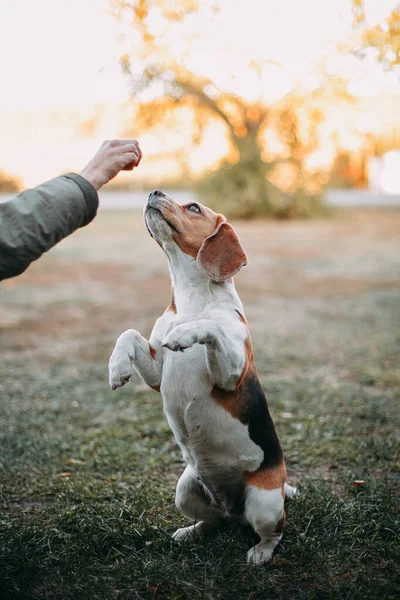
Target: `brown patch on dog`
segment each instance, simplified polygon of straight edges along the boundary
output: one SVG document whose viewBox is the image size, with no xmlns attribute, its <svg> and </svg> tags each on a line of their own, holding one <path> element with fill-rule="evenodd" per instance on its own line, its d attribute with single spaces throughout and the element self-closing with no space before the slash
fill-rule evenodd
<svg viewBox="0 0 400 600">
<path fill-rule="evenodd" d="M 236 308 L 235 311 L 238 315 L 241 322 L 247 327 L 248 323 L 247 320 L 244 315 L 242 315 Z"/>
<path fill-rule="evenodd" d="M 155 348 L 149 343 L 149 351 L 152 358 L 154 360 L 157 352 Z M 153 389 L 158 392 L 160 392 L 160 386 L 149 386 Z"/>
<path fill-rule="evenodd" d="M 174 297 L 174 292 L 172 288 L 172 297 L 170 305 L 166 308 L 164 312 L 172 312 L 176 314 L 177 312 Z"/>
<path fill-rule="evenodd" d="M 191 219 L 190 227 L 185 227 L 186 220 L 182 226 L 184 231 L 178 233 L 174 232 L 173 237 L 175 241 L 184 253 L 196 258 L 205 239 L 213 235 L 213 234 L 220 224 L 224 221 L 224 217 L 222 215 L 218 215 L 209 209 L 208 208 L 203 220 L 195 223 Z"/>
<path fill-rule="evenodd" d="M 240 419 L 243 423 L 243 415 L 246 410 L 246 406 L 248 399 L 245 390 L 240 389 L 245 377 L 252 374 L 256 377 L 256 372 L 254 364 L 254 355 L 253 348 L 249 332 L 248 335 L 244 342 L 245 358 L 245 363 L 240 377 L 236 385 L 236 389 L 233 391 L 224 390 L 214 386 L 211 392 L 211 396 L 226 410 L 235 418 Z M 245 324 L 248 331 L 246 318 L 237 310 L 236 311 L 242 323 Z"/>
<path fill-rule="evenodd" d="M 211 397 L 225 410 L 230 413 L 232 417 L 236 418 L 243 422 L 241 418 L 242 408 L 241 403 L 241 398 L 240 394 L 235 391 L 227 391 L 220 388 L 215 385 L 211 391 Z"/>
<path fill-rule="evenodd" d="M 241 268 L 247 264 L 247 257 L 242 247 L 238 236 L 234 229 L 229 223 L 222 221 L 213 233 L 204 239 L 197 256 L 196 261 L 199 269 L 207 276 L 211 279 L 218 282 L 227 280 L 233 277 Z"/>
<path fill-rule="evenodd" d="M 244 342 L 245 358 L 245 362 L 242 373 L 238 381 L 236 386 L 236 390 L 240 387 L 243 381 L 248 374 L 252 374 L 256 376 L 256 371 L 254 363 L 254 352 L 249 330 L 246 318 L 238 310 L 234 310 L 238 315 L 241 322 L 245 325 L 248 335 Z"/>
<path fill-rule="evenodd" d="M 213 234 L 217 228 L 226 219 L 221 215 L 216 213 L 207 207 L 201 206 L 202 214 L 193 213 L 184 206 L 176 205 L 175 213 L 166 215 L 167 220 L 175 227 L 173 234 L 173 239 L 184 253 L 196 258 L 204 240 Z"/>
<path fill-rule="evenodd" d="M 271 490 L 281 488 L 283 488 L 287 475 L 285 462 L 282 460 L 281 464 L 269 469 L 263 469 L 253 472 L 247 472 L 244 474 L 244 478 L 247 485 L 266 490 Z"/>
<path fill-rule="evenodd" d="M 245 355 L 245 364 L 240 378 L 236 386 L 236 390 L 240 387 L 243 381 L 248 374 L 252 373 L 256 374 L 256 370 L 254 364 L 254 353 L 251 339 L 249 334 L 244 343 Z"/>
<path fill-rule="evenodd" d="M 158 211 L 171 229 L 172 238 L 181 250 L 186 254 L 196 259 L 199 270 L 215 281 L 219 282 L 229 280 L 247 263 L 247 257 L 242 248 L 237 234 L 232 226 L 227 223 L 224 216 L 216 213 L 207 207 L 194 203 L 179 205 L 171 198 L 164 195 L 156 201 L 152 200 L 151 208 Z M 190 210 L 191 204 L 197 204 L 199 211 Z"/>
<path fill-rule="evenodd" d="M 241 415 L 244 413 L 246 400 L 244 390 L 240 391 L 240 388 L 246 376 L 252 373 L 256 376 L 256 372 L 254 364 L 254 354 L 250 334 L 248 330 L 247 321 L 245 317 L 237 310 L 235 310 L 241 322 L 245 325 L 248 335 L 244 342 L 245 356 L 245 362 L 242 373 L 237 383 L 235 391 L 228 391 L 214 386 L 211 392 L 211 396 L 226 410 L 234 417 L 242 421 Z"/>
<path fill-rule="evenodd" d="M 283 531 L 283 529 L 285 522 L 286 518 L 286 514 L 284 510 L 282 518 L 279 520 L 276 526 L 275 531 L 276 534 L 281 535 Z"/>
</svg>

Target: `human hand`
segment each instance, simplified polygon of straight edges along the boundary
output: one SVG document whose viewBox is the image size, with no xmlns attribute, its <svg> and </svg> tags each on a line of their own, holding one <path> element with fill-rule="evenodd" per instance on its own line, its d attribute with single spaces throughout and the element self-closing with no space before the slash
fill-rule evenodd
<svg viewBox="0 0 400 600">
<path fill-rule="evenodd" d="M 96 154 L 84 169 L 79 174 L 91 183 L 97 191 L 105 184 L 115 177 L 121 170 L 130 170 L 139 165 L 142 157 L 142 153 L 137 140 L 132 139 L 124 140 L 115 139 L 105 141 Z"/>
</svg>

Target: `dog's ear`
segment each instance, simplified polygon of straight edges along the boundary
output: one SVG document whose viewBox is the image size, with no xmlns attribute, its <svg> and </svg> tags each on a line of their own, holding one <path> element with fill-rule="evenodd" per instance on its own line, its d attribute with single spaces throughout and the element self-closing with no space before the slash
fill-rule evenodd
<svg viewBox="0 0 400 600">
<path fill-rule="evenodd" d="M 197 255 L 196 262 L 199 270 L 213 280 L 219 282 L 226 280 L 235 275 L 243 266 L 247 265 L 247 256 L 243 250 L 238 237 L 233 227 L 226 222 L 222 222 L 218 226 L 214 233 L 205 239 L 202 244 Z"/>
</svg>

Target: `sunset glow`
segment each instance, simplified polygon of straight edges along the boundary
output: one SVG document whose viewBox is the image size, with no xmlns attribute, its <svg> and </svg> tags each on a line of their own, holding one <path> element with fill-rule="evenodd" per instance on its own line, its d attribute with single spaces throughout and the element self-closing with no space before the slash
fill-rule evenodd
<svg viewBox="0 0 400 600">
<path fill-rule="evenodd" d="M 123 106 L 129 97 L 129 87 L 119 65 L 119 57 L 132 47 L 133 34 L 126 22 L 117 23 L 110 12 L 107 0 L 43 0 L 14 2 L 7 0 L 0 5 L 0 47 L 2 82 L 0 98 L 0 168 L 20 177 L 26 186 L 31 186 L 67 170 L 81 170 L 103 139 L 122 135 L 131 110 Z M 187 66 L 196 73 L 201 73 L 248 100 L 272 103 L 288 93 L 299 80 L 309 89 L 319 83 L 315 68 L 321 57 L 332 55 L 328 67 L 350 79 L 349 91 L 356 96 L 372 96 L 379 93 L 400 94 L 398 73 L 385 74 L 371 57 L 362 63 L 354 58 L 335 56 L 335 45 L 348 37 L 351 26 L 350 1 L 324 2 L 313 0 L 295 1 L 247 0 L 245 14 L 242 2 L 223 1 L 210 22 L 209 1 L 202 3 L 202 9 L 190 18 L 187 34 L 191 38 L 190 50 L 185 59 Z M 204 145 L 193 150 L 192 167 L 195 171 L 213 162 L 226 151 L 227 145 L 219 126 L 207 130 Z M 144 155 L 171 151 L 178 145 L 178 132 L 160 143 L 160 136 L 148 134 L 141 137 Z M 374 22 L 383 18 L 394 4 L 393 0 L 368 0 L 367 5 L 368 16 Z M 271 62 L 263 66 L 261 84 L 248 69 L 249 60 L 263 62 L 266 58 Z M 184 41 L 170 32 L 177 55 L 183 50 Z M 92 133 L 84 125 L 98 117 L 98 125 Z M 161 26 L 155 11 L 151 21 L 155 31 Z M 144 160 L 140 171 L 145 175 L 148 168 Z M 140 70 L 142 61 L 138 58 L 134 67 Z M 328 148 L 321 161 L 327 160 Z M 157 89 L 153 89 L 150 94 L 157 95 Z"/>
</svg>

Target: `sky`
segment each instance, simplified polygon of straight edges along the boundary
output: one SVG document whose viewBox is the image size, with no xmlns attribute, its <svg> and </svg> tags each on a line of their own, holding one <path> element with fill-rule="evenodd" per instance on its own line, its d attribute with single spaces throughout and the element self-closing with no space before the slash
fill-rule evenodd
<svg viewBox="0 0 400 600">
<path fill-rule="evenodd" d="M 104 138 L 114 137 L 121 134 L 123 114 L 119 107 L 129 96 L 128 84 L 120 71 L 119 58 L 130 46 L 133 34 L 124 24 L 118 25 L 110 13 L 107 0 L 1 0 L 0 5 L 0 64 L 1 82 L 0 105 L 0 167 L 22 178 L 26 186 L 34 185 L 67 169 L 81 170 Z M 312 69 L 320 56 L 331 52 L 336 41 L 345 39 L 350 27 L 351 17 L 349 0 L 245 0 L 220 0 L 221 10 L 211 23 L 206 9 L 191 18 L 189 35 L 195 36 L 188 59 L 190 68 L 215 78 L 219 83 L 252 99 L 260 92 L 247 67 L 249 55 L 256 61 L 267 57 L 279 63 L 266 71 L 261 92 L 263 101 L 273 101 L 289 91 L 297 79 L 313 84 Z M 349 61 L 343 66 L 353 78 L 353 91 L 361 95 L 373 93 L 380 84 L 390 91 L 400 93 L 399 81 L 392 76 L 383 79 L 381 73 L 369 73 L 369 79 L 361 76 L 359 68 Z M 93 114 L 99 104 L 107 114 L 97 139 L 83 139 L 72 124 Z M 394 4 L 394 0 L 367 0 L 367 9 L 372 21 L 382 19 Z M 174 49 L 178 54 L 183 44 L 182 36 L 171 32 Z M 152 22 L 155 31 L 162 26 L 155 13 Z M 147 136 L 147 147 L 143 150 L 152 153 L 151 136 Z M 224 53 L 224 61 L 215 58 L 222 49 Z"/>
<path fill-rule="evenodd" d="M 126 96 L 126 84 L 121 76 L 118 62 L 120 51 L 114 31 L 115 25 L 111 15 L 107 13 L 107 0 L 7 0 L 0 2 L 0 59 L 2 83 L 2 91 L 0 95 L 0 111 L 49 109 L 78 106 L 94 102 L 118 102 Z"/>
</svg>

